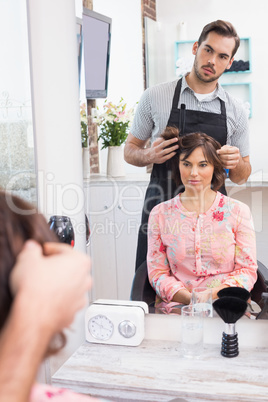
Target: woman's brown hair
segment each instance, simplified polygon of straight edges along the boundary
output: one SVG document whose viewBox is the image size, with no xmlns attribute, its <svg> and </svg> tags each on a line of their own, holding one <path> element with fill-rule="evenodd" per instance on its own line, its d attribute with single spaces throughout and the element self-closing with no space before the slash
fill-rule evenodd
<svg viewBox="0 0 268 402">
<path fill-rule="evenodd" d="M 176 137 L 178 137 L 178 141 L 179 149 L 174 157 L 167 161 L 167 165 L 169 169 L 172 173 L 172 177 L 178 187 L 182 184 L 179 167 L 179 161 L 187 159 L 188 157 L 196 148 L 201 147 L 206 158 L 208 162 L 214 166 L 214 170 L 211 185 L 212 189 L 216 191 L 219 190 L 224 183 L 225 182 L 226 174 L 221 161 L 216 151 L 221 148 L 220 143 L 211 137 L 204 133 L 197 132 L 184 135 L 180 137 L 178 129 L 173 127 L 167 127 L 162 136 L 166 140 Z"/>
<path fill-rule="evenodd" d="M 58 238 L 50 229 L 43 215 L 39 214 L 34 206 L 18 197 L 13 194 L 0 190 L 0 332 L 10 312 L 13 299 L 9 284 L 9 280 L 12 269 L 16 262 L 17 257 L 23 247 L 26 240 L 31 239 L 35 240 L 41 245 L 49 241 L 57 242 Z M 58 347 L 50 346 L 46 354 L 53 354 L 66 344 L 66 340 L 64 334 L 60 333 L 55 340 L 59 345 Z"/>
</svg>

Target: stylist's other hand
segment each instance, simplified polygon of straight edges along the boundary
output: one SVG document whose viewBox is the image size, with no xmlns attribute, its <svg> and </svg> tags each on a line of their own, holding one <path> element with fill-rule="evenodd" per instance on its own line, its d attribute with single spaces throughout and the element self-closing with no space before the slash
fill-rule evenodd
<svg viewBox="0 0 268 402">
<path fill-rule="evenodd" d="M 152 163 L 161 164 L 172 158 L 176 153 L 176 151 L 179 147 L 177 143 L 178 142 L 178 138 L 174 138 L 167 140 L 162 139 L 164 138 L 158 138 L 152 145 L 152 147 L 148 149 L 150 153 L 149 156 L 149 163 Z"/>
<path fill-rule="evenodd" d="M 38 319 L 44 323 L 55 333 L 70 325 L 74 318 L 75 313 L 86 305 L 87 299 L 86 293 L 91 287 L 90 264 L 90 258 L 86 255 L 75 250 L 68 245 L 60 243 L 46 243 L 44 246 L 44 254 L 41 246 L 34 241 L 30 240 L 25 243 L 24 247 L 18 257 L 10 277 L 10 283 L 11 289 L 14 295 L 22 295 L 28 298 L 29 302 L 36 305 L 38 312 Z"/>
<path fill-rule="evenodd" d="M 234 169 L 238 164 L 241 158 L 239 149 L 237 147 L 228 145 L 224 145 L 221 149 L 217 150 L 217 152 L 222 162 L 225 169 Z"/>
</svg>

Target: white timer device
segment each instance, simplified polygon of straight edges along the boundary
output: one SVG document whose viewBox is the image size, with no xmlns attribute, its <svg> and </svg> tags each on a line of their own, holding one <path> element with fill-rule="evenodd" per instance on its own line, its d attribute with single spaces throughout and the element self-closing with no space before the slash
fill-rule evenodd
<svg viewBox="0 0 268 402">
<path fill-rule="evenodd" d="M 86 341 L 93 343 L 99 343 L 119 345 L 138 346 L 144 338 L 144 326 L 145 316 L 148 312 L 148 306 L 145 302 L 116 300 L 98 299 L 90 305 L 86 311 L 85 320 L 85 325 Z"/>
</svg>

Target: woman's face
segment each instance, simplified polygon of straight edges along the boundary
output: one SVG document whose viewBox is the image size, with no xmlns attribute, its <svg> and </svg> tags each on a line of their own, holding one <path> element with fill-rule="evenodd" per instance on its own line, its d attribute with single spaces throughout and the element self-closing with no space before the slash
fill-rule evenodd
<svg viewBox="0 0 268 402">
<path fill-rule="evenodd" d="M 214 170 L 214 166 L 210 163 L 209 163 L 204 155 L 202 148 L 198 147 L 183 161 L 184 155 L 181 153 L 179 165 L 181 180 L 186 189 L 191 189 L 198 192 L 202 191 L 208 187 L 211 187 L 211 183 L 213 175 Z"/>
</svg>

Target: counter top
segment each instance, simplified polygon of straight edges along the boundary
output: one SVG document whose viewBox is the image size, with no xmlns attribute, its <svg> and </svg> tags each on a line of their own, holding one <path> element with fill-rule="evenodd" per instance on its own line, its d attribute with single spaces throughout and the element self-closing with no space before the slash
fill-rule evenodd
<svg viewBox="0 0 268 402">
<path fill-rule="evenodd" d="M 112 177 L 105 174 L 99 173 L 92 173 L 88 178 L 84 178 L 84 185 L 86 186 L 91 183 L 118 183 L 122 182 L 123 183 L 130 182 L 128 183 L 134 182 L 149 183 L 150 177 L 150 173 L 128 174 L 124 176 L 118 177 Z M 227 189 L 234 188 L 244 189 L 250 187 L 268 187 L 268 180 L 265 180 L 261 177 L 253 176 L 249 177 L 248 181 L 242 185 L 234 184 L 230 179 L 226 179 L 225 184 Z"/>
<path fill-rule="evenodd" d="M 149 173 L 141 174 L 129 174 L 124 176 L 118 177 L 114 177 L 108 176 L 104 174 L 100 174 L 96 173 L 98 174 L 91 174 L 89 178 L 85 179 L 84 180 L 84 185 L 86 186 L 91 184 L 102 183 L 121 183 L 119 182 L 126 183 L 138 182 L 145 183 L 149 183 L 150 178 L 150 174 Z"/>
<path fill-rule="evenodd" d="M 85 343 L 78 349 L 52 377 L 52 385 L 68 388 L 79 392 L 96 396 L 109 398 L 113 401 L 130 402 L 152 401 L 157 402 L 168 401 L 179 396 L 188 402 L 199 401 L 235 401 L 251 402 L 268 400 L 268 373 L 267 369 L 268 353 L 268 348 L 240 348 L 240 352 L 237 357 L 230 359 L 220 356 L 220 345 L 205 344 L 203 356 L 199 359 L 189 359 L 181 357 L 180 342 L 145 339 L 139 347 L 113 346 Z"/>
</svg>

